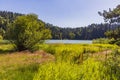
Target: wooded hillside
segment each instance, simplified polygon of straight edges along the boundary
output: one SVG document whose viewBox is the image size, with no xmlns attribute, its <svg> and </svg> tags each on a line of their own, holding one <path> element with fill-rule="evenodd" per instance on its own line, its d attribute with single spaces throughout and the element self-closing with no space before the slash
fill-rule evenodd
<svg viewBox="0 0 120 80">
<path fill-rule="evenodd" d="M 105 36 L 104 34 L 106 31 L 115 29 L 117 26 L 117 24 L 115 24 L 111 25 L 106 23 L 107 24 L 101 24 L 103 23 L 99 24 L 93 24 L 86 26 L 75 28 L 64 28 L 57 26 L 51 25 L 53 24 L 46 23 L 44 22 L 46 26 L 46 27 L 50 29 L 52 34 L 52 39 L 70 39 L 85 40 L 90 40 L 98 38 L 104 38 Z M 17 16 L 25 15 L 20 13 L 15 13 L 7 11 L 0 11 L 0 36 L 1 34 L 4 38 L 5 34 L 5 30 L 6 32 L 8 25 L 9 27 L 9 23 L 12 23 L 15 19 Z"/>
</svg>

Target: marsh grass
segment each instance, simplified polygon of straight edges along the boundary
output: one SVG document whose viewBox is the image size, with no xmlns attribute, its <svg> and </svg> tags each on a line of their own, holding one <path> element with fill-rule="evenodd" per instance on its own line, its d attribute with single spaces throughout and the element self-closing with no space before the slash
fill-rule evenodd
<svg viewBox="0 0 120 80">
<path fill-rule="evenodd" d="M 115 45 L 105 44 L 39 44 L 35 46 L 34 48 L 38 50 L 45 50 L 40 52 L 38 51 L 34 53 L 30 53 L 29 51 L 17 52 L 10 52 L 15 50 L 14 49 L 13 45 L 9 44 L 0 44 L 0 79 L 3 80 L 45 80 L 117 80 L 116 76 L 113 73 L 109 72 L 109 68 L 111 67 L 104 66 L 104 62 L 103 62 L 96 60 L 93 56 L 91 59 L 90 54 L 92 54 L 93 55 L 99 52 L 101 52 L 107 50 L 113 50 L 120 47 Z M 48 53 L 50 54 L 48 55 L 46 55 L 46 52 Z M 120 49 L 117 50 L 120 52 Z M 35 47 L 37 46 L 37 48 Z M 55 60 L 54 58 L 55 56 Z M 42 65 L 41 63 L 42 61 Z M 50 55 L 51 54 L 53 55 Z M 93 58 L 95 59 L 92 59 Z M 107 72 L 109 73 L 106 73 Z"/>
<path fill-rule="evenodd" d="M 38 73 L 37 72 L 33 80 L 117 80 L 116 76 L 113 73 L 111 77 L 111 74 L 108 72 L 110 72 L 109 69 L 105 66 L 104 65 L 102 62 L 96 61 L 94 59 L 90 58 L 88 59 L 81 64 L 73 64 L 72 62 L 72 64 L 68 62 L 62 62 L 50 63 L 42 65 L 40 65 Z"/>
<path fill-rule="evenodd" d="M 40 65 L 38 73 L 37 72 L 33 80 L 119 80 L 119 74 L 115 74 L 114 72 L 111 72 L 112 67 L 110 66 L 114 64 L 107 65 L 109 56 L 112 56 L 111 53 L 114 49 L 119 48 L 119 47 L 115 45 L 105 44 L 81 44 L 66 44 L 68 45 L 60 44 L 52 44 L 50 45 L 44 45 L 47 46 L 40 49 L 43 49 L 49 52 L 49 53 L 52 52 L 52 54 L 56 57 L 56 61 L 54 62 Z M 104 58 L 106 57 L 106 52 L 109 51 L 108 58 Z M 94 56 L 90 56 L 91 53 Z M 102 58 L 102 60 L 99 59 Z M 116 67 L 115 65 L 114 69 Z M 120 71 L 116 72 L 119 73 L 119 72 Z M 95 55 L 97 54 L 98 56 Z M 85 57 L 87 58 L 84 58 Z"/>
<path fill-rule="evenodd" d="M 28 64 L 30 65 L 18 66 L 17 68 L 13 67 L 13 69 L 5 70 L 3 74 L 2 72 L 0 75 L 0 79 L 3 80 L 33 80 L 33 78 L 35 74 L 38 70 L 39 66 L 38 64 Z"/>
<path fill-rule="evenodd" d="M 32 80 L 32 76 L 33 77 L 35 72 L 37 71 L 38 67 L 39 64 L 35 61 L 38 60 L 42 59 L 41 58 L 41 55 L 36 55 L 20 53 L 14 53 L 10 54 L 1 54 L 0 57 L 0 79 L 3 80 L 26 80 L 28 78 L 30 80 Z"/>
<path fill-rule="evenodd" d="M 94 53 L 103 52 L 101 51 L 111 50 L 111 51 L 119 46 L 107 44 L 48 44 L 50 45 L 45 44 L 42 46 L 43 45 L 38 45 L 40 49 L 42 49 L 49 53 L 53 54 L 56 58 L 57 59 L 61 60 L 74 62 L 77 63 L 81 62 L 81 60 L 85 60 L 89 57 L 91 57 L 88 55 L 92 54 L 93 55 Z"/>
<path fill-rule="evenodd" d="M 13 46 L 10 44 L 1 44 L 0 47 L 1 52 L 0 53 L 0 80 L 33 80 L 34 74 L 38 71 L 39 65 L 39 64 L 43 62 L 48 61 L 50 60 L 52 56 L 49 55 L 43 51 L 39 51 L 32 53 L 28 51 L 18 52 L 10 52 L 14 50 Z M 45 60 L 44 58 L 45 56 Z"/>
</svg>

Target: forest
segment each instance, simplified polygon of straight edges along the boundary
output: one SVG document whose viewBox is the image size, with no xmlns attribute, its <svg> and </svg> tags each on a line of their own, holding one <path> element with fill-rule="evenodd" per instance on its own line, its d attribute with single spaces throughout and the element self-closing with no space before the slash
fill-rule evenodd
<svg viewBox="0 0 120 80">
<path fill-rule="evenodd" d="M 46 28 L 50 29 L 51 31 L 52 39 L 66 39 L 81 40 L 91 40 L 99 38 L 106 38 L 106 35 L 104 33 L 109 30 L 113 30 L 117 28 L 119 25 L 117 24 L 111 24 L 107 23 L 95 24 L 94 23 L 87 26 L 80 27 L 74 28 L 69 28 L 71 27 L 64 28 L 57 26 L 55 26 L 49 23 L 45 23 L 45 22 L 39 19 L 40 21 L 44 22 Z M 0 11 L 0 36 L 1 34 L 4 38 L 5 32 L 6 30 L 8 25 L 15 20 L 17 16 L 21 16 L 26 14 L 16 13 L 15 13 L 7 11 Z"/>
</svg>

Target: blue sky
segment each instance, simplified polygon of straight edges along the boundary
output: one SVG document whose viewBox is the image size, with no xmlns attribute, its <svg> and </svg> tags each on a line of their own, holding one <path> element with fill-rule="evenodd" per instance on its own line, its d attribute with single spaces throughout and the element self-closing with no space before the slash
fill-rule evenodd
<svg viewBox="0 0 120 80">
<path fill-rule="evenodd" d="M 26 13 L 34 13 L 38 15 L 40 19 L 44 21 L 52 24 L 55 25 L 62 27 L 77 27 L 86 26 L 92 23 L 99 23 L 104 22 L 103 18 L 102 17 L 98 15 L 98 11 L 108 10 L 110 8 L 115 8 L 120 2 L 120 0 L 33 0 L 35 1 L 31 0 L 0 0 L 0 10 L 4 10 L 16 12 L 28 14 Z"/>
</svg>

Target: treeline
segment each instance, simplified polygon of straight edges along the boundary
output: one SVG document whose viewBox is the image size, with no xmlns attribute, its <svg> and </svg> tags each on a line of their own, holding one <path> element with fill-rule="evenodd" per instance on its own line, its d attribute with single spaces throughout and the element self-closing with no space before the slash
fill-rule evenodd
<svg viewBox="0 0 120 80">
<path fill-rule="evenodd" d="M 25 14 L 15 13 L 7 11 L 0 11 L 0 16 L 4 18 L 10 20 L 8 21 L 12 21 L 18 16 L 24 15 Z"/>
<path fill-rule="evenodd" d="M 112 25 L 105 23 L 107 24 L 101 24 L 103 23 L 99 24 L 92 24 L 84 27 L 72 28 L 62 28 L 57 26 L 51 25 L 53 24 L 46 23 L 44 22 L 46 27 L 50 29 L 51 31 L 52 39 L 70 39 L 85 40 L 90 40 L 98 38 L 104 38 L 106 37 L 104 33 L 109 30 L 112 30 L 116 28 L 117 26 L 117 24 Z M 6 32 L 8 25 L 9 27 L 9 23 L 11 23 L 17 18 L 15 17 L 23 15 L 25 14 L 16 13 L 5 11 L 0 11 L 0 36 L 1 34 L 4 38 L 5 30 Z"/>
<path fill-rule="evenodd" d="M 16 18 L 17 17 L 25 14 L 15 13 L 7 11 L 0 11 L 0 32 L 3 32 L 1 31 L 2 29 L 6 31 L 7 28 L 10 22 L 11 24 Z"/>
<path fill-rule="evenodd" d="M 101 24 L 103 23 L 99 24 L 92 24 L 84 27 L 72 28 L 62 28 L 57 26 L 53 26 L 53 25 L 48 23 L 48 24 L 45 25 L 52 31 L 52 35 L 53 39 L 70 39 L 85 40 L 90 40 L 98 38 L 105 38 L 106 37 L 104 33 L 109 30 L 113 30 L 117 28 L 118 25 L 116 24 L 112 24 L 112 25 L 105 23 L 107 24 Z"/>
</svg>

